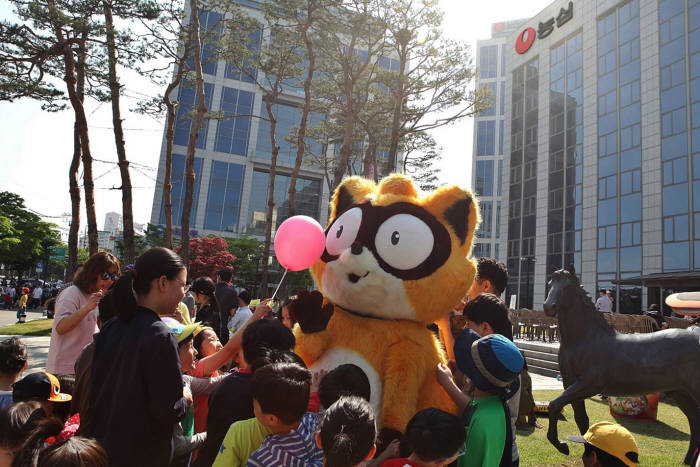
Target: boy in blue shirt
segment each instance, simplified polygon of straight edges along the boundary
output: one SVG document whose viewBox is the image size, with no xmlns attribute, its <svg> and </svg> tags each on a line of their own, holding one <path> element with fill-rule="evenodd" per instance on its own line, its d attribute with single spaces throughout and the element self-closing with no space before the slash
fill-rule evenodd
<svg viewBox="0 0 700 467">
<path fill-rule="evenodd" d="M 248 467 L 283 467 L 299 465 L 323 467 L 324 453 L 316 444 L 315 437 L 318 426 L 315 413 L 305 413 L 309 402 L 311 379 L 311 373 L 300 365 L 292 363 L 274 363 L 258 369 L 253 376 L 250 386 L 255 416 L 262 425 L 270 429 L 273 434 L 266 436 L 260 448 L 252 454 L 248 460 Z"/>
</svg>

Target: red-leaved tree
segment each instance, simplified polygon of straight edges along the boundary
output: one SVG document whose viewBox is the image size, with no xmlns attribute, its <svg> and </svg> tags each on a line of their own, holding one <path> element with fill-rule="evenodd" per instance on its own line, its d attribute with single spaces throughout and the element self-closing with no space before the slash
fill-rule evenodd
<svg viewBox="0 0 700 467">
<path fill-rule="evenodd" d="M 190 238 L 189 245 L 190 252 L 189 277 L 193 280 L 198 277 L 207 276 L 215 280 L 217 272 L 224 267 L 228 267 L 233 268 L 236 257 L 229 252 L 227 243 L 223 238 L 217 237 Z M 181 246 L 178 251 L 180 254 Z"/>
</svg>

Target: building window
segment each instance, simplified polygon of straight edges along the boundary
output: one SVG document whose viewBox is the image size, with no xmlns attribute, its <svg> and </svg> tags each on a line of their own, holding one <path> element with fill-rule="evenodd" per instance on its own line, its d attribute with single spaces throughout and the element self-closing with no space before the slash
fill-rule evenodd
<svg viewBox="0 0 700 467">
<path fill-rule="evenodd" d="M 216 43 L 222 30 L 222 22 L 221 24 L 222 15 L 216 12 L 199 9 L 200 37 L 202 41 L 201 54 L 202 73 L 210 75 L 216 75 L 217 67 Z M 189 70 L 194 70 L 193 53 L 188 59 L 185 67 Z"/>
<path fill-rule="evenodd" d="M 244 165 L 226 163 L 219 161 L 212 161 L 205 219 L 204 224 L 204 229 L 232 232 L 237 232 L 245 169 Z"/>
<path fill-rule="evenodd" d="M 490 238 L 492 235 L 493 204 L 493 201 L 480 201 L 480 205 L 481 223 L 477 232 L 477 237 L 482 238 Z"/>
<path fill-rule="evenodd" d="M 481 116 L 494 116 L 496 113 L 498 95 L 497 94 L 497 83 L 493 82 L 482 84 L 482 88 L 486 88 L 488 90 L 489 94 L 488 100 L 490 104 L 490 106 L 479 114 Z"/>
<path fill-rule="evenodd" d="M 227 62 L 225 72 L 225 77 L 229 79 L 237 80 L 250 83 L 254 83 L 257 79 L 257 69 L 254 65 L 254 63 L 246 63 L 241 67 L 235 66 Z M 259 51 L 261 44 L 261 31 L 252 31 L 249 35 L 248 49 L 252 51 Z"/>
<path fill-rule="evenodd" d="M 294 166 L 297 154 L 295 129 L 299 126 L 302 111 L 298 106 L 278 102 L 273 105 L 273 111 L 276 121 L 276 128 L 275 132 L 276 144 L 279 148 L 277 163 L 290 166 Z M 258 159 L 271 160 L 272 154 L 272 148 L 270 138 L 270 122 L 266 120 L 261 120 L 259 125 L 255 157 Z M 306 138 L 307 150 L 313 154 L 320 155 L 322 148 L 322 144 L 310 138 Z M 321 114 L 311 113 L 308 120 L 308 125 L 314 125 L 320 123 L 323 118 Z M 262 102 L 261 115 L 267 115 Z"/>
<path fill-rule="evenodd" d="M 479 68 L 480 78 L 484 79 L 495 78 L 497 77 L 498 58 L 498 45 L 492 45 L 490 46 L 482 46 L 480 50 L 480 57 Z"/>
<path fill-rule="evenodd" d="M 479 121 L 477 124 L 477 156 L 493 155 L 495 152 L 494 146 L 495 142 L 495 120 L 490 120 L 488 121 Z"/>
<path fill-rule="evenodd" d="M 476 168 L 476 185 L 475 187 L 477 195 L 484 196 L 493 196 L 494 168 L 494 161 L 490 160 L 485 161 L 477 161 Z"/>
<path fill-rule="evenodd" d="M 184 80 L 179 88 L 178 97 L 178 104 L 175 128 L 174 131 L 173 143 L 179 145 L 186 146 L 188 145 L 192 124 L 191 113 L 199 105 L 196 90 L 189 82 Z M 205 148 L 208 131 L 208 118 L 202 121 L 195 147 L 201 150 Z M 209 83 L 204 83 L 205 103 L 208 110 L 211 111 L 213 90 L 213 85 Z"/>
<path fill-rule="evenodd" d="M 171 193 L 171 199 L 172 205 L 171 209 L 173 226 L 180 225 L 185 196 L 185 174 L 186 156 L 178 154 L 172 154 L 172 167 L 171 182 L 172 186 Z M 194 228 L 198 205 L 198 201 L 201 182 L 203 160 L 198 157 L 194 157 L 194 170 L 195 176 L 190 217 L 190 227 Z M 165 200 L 163 196 L 160 220 L 160 224 L 165 225 L 166 221 L 165 216 Z"/>
<path fill-rule="evenodd" d="M 251 92 L 244 91 L 233 88 L 223 87 L 221 97 L 220 109 L 226 118 L 218 121 L 215 142 L 215 151 L 246 156 L 253 109 L 254 94 Z"/>
<path fill-rule="evenodd" d="M 254 235 L 265 235 L 266 216 L 269 190 L 269 172 L 254 170 L 253 175 L 247 233 Z M 319 220 L 321 190 L 321 180 L 298 178 L 296 184 L 295 210 L 297 215 L 306 215 Z M 277 173 L 275 177 L 273 219 L 273 235 L 277 227 L 289 216 L 288 193 L 290 179 L 288 175 Z"/>
</svg>

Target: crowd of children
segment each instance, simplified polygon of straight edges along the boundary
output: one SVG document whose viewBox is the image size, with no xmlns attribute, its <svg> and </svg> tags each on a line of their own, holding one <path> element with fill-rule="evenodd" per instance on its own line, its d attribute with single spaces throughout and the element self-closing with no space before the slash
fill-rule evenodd
<svg viewBox="0 0 700 467">
<path fill-rule="evenodd" d="M 142 255 L 131 269 L 117 277 L 118 264 L 108 257 L 103 263 L 104 270 L 86 269 L 98 279 L 83 278 L 84 290 L 75 290 L 74 312 L 94 320 L 96 332 L 72 359 L 70 370 L 57 375 L 41 371 L 21 377 L 27 366 L 27 349 L 18 337 L 0 341 L 0 466 L 241 466 L 264 467 L 289 466 L 368 467 L 517 466 L 519 462 L 514 425 L 524 358 L 514 343 L 504 304 L 498 297 L 508 281 L 504 266 L 492 260 L 480 260 L 477 278 L 466 305 L 454 322 L 451 349 L 455 359 L 435 369 L 435 376 L 459 408 L 457 416 L 431 407 L 417 412 L 406 426 L 402 438 L 380 447 L 376 443 L 378 431 L 367 374 L 350 363 L 314 375 L 294 352 L 293 317 L 284 306 L 279 320 L 270 318 L 269 302 L 249 308 L 250 295 L 243 290 L 221 311 L 215 295 L 215 283 L 210 279 L 197 278 L 190 287 L 199 309 L 191 311 L 182 303 L 189 290 L 184 264 L 173 251 L 155 247 Z M 585 443 L 584 466 L 638 465 L 638 451 L 631 434 L 617 424 L 595 424 L 578 442 Z M 66 368 L 59 354 L 54 364 Z M 58 306 L 65 318 L 67 306 Z M 78 322 L 66 334 L 83 324 Z M 84 308 L 97 304 L 97 310 Z"/>
</svg>

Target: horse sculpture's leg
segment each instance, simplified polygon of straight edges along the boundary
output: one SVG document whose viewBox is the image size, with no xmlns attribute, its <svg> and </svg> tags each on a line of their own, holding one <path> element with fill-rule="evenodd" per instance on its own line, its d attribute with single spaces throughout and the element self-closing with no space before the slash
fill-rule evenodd
<svg viewBox="0 0 700 467">
<path fill-rule="evenodd" d="M 689 423 L 690 433 L 690 442 L 689 447 L 683 463 L 690 464 L 694 451 L 700 444 L 700 410 L 696 402 L 691 395 L 681 390 L 667 392 L 667 394 L 672 397 L 687 418 Z"/>
<path fill-rule="evenodd" d="M 566 388 L 561 395 L 551 401 L 548 408 L 549 416 L 549 425 L 547 435 L 548 440 L 563 454 L 568 455 L 569 451 L 568 445 L 558 439 L 558 430 L 557 425 L 558 417 L 563 407 L 568 404 L 578 401 L 582 401 L 586 398 L 594 395 L 598 392 L 590 386 L 583 382 L 578 381 Z"/>
<path fill-rule="evenodd" d="M 585 406 L 585 400 L 576 400 L 571 403 L 574 412 L 574 416 L 576 424 L 579 429 L 580 433 L 583 434 L 588 430 L 589 426 L 589 418 L 588 418 Z"/>
</svg>

